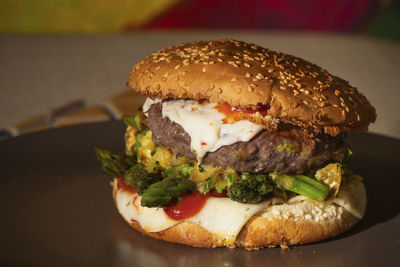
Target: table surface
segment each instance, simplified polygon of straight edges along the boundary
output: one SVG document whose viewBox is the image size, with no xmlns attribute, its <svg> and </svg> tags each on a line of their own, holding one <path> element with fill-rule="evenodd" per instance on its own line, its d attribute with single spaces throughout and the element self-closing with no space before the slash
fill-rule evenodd
<svg viewBox="0 0 400 267">
<path fill-rule="evenodd" d="M 111 122 L 95 123 L 61 128 L 29 134 L 0 142 L 1 175 L 6 179 L 0 179 L 0 208 L 2 216 L 0 223 L 0 266 L 144 266 L 202 267 L 227 266 L 308 266 L 340 267 L 351 266 L 399 266 L 398 253 L 400 249 L 400 219 L 399 206 L 400 200 L 398 175 L 400 140 L 373 134 L 350 134 L 348 140 L 352 146 L 354 154 L 351 162 L 352 170 L 363 176 L 368 198 L 366 215 L 353 229 L 334 238 L 285 250 L 279 248 L 254 251 L 247 251 L 243 249 L 200 249 L 159 241 L 142 235 L 128 226 L 116 211 L 112 198 L 112 189 L 109 184 L 111 177 L 103 173 L 94 155 L 93 148 L 98 147 L 106 148 L 116 152 L 122 151 L 125 128 L 122 122 Z"/>
<path fill-rule="evenodd" d="M 336 75 L 345 79 L 358 88 L 376 107 L 378 116 L 377 121 L 369 128 L 373 132 L 393 137 L 400 138 L 400 110 L 397 103 L 400 96 L 398 85 L 400 78 L 400 45 L 386 41 L 372 39 L 360 36 L 300 33 L 260 32 L 139 32 L 130 34 L 108 35 L 0 35 L 0 88 L 2 95 L 0 99 L 0 129 L 25 118 L 31 115 L 48 112 L 56 107 L 79 98 L 90 104 L 101 103 L 105 98 L 125 89 L 130 68 L 148 54 L 159 49 L 182 42 L 196 40 L 207 40 L 227 37 L 249 41 L 274 50 L 278 50 L 301 57 L 319 65 Z"/>
</svg>

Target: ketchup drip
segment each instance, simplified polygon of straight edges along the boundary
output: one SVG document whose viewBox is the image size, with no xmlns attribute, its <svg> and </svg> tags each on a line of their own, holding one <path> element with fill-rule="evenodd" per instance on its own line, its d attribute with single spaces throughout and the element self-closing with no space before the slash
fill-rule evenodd
<svg viewBox="0 0 400 267">
<path fill-rule="evenodd" d="M 192 217 L 198 213 L 202 209 L 206 202 L 209 197 L 227 197 L 226 192 L 218 193 L 213 189 L 211 192 L 205 195 L 197 191 L 189 195 L 181 197 L 180 201 L 176 204 L 170 206 L 164 209 L 165 213 L 173 220 L 181 220 Z"/>
<path fill-rule="evenodd" d="M 165 213 L 172 219 L 176 220 L 180 220 L 192 217 L 196 214 L 202 209 L 206 202 L 209 196 L 207 195 L 201 194 L 200 192 L 196 192 L 190 195 L 184 196 L 183 196 L 179 202 L 166 208 L 164 208 Z"/>
<path fill-rule="evenodd" d="M 223 113 L 226 117 L 223 121 L 224 124 L 229 123 L 233 123 L 237 121 L 242 120 L 241 113 L 249 114 L 260 113 L 260 115 L 264 116 L 268 115 L 268 109 L 271 108 L 267 105 L 258 104 L 257 109 L 246 108 L 238 107 L 233 107 L 228 104 L 220 103 L 215 107 L 220 113 Z"/>
<path fill-rule="evenodd" d="M 173 220 L 181 220 L 192 217 L 198 213 L 202 209 L 206 202 L 209 197 L 227 197 L 226 191 L 219 193 L 213 189 L 207 194 L 203 194 L 197 191 L 189 195 L 181 197 L 179 202 L 173 205 L 167 206 L 169 207 L 164 208 L 165 213 Z M 123 189 L 121 190 L 127 191 L 133 194 L 137 192 L 137 188 L 126 185 L 124 176 L 118 179 L 117 185 L 118 189 Z"/>
</svg>

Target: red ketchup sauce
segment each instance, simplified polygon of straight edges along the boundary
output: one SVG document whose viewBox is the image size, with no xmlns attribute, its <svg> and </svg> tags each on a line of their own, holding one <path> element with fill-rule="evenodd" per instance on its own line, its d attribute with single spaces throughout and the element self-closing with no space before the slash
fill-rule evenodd
<svg viewBox="0 0 400 267">
<path fill-rule="evenodd" d="M 221 113 L 223 113 L 226 117 L 223 121 L 224 124 L 231 123 L 233 123 L 237 121 L 242 120 L 241 113 L 252 114 L 256 113 L 260 113 L 260 115 L 264 116 L 268 115 L 268 112 L 269 106 L 260 104 L 258 105 L 257 109 L 246 108 L 238 107 L 233 107 L 228 104 L 223 103 L 219 103 L 215 108 Z"/>
<path fill-rule="evenodd" d="M 137 193 L 137 189 L 136 187 L 132 187 L 125 184 L 125 179 L 124 177 L 120 177 L 118 180 L 117 184 L 117 188 L 120 189 L 127 191 L 131 193 Z"/>
<path fill-rule="evenodd" d="M 165 208 L 164 209 L 165 213 L 173 220 L 181 220 L 192 217 L 198 213 L 202 209 L 206 202 L 209 197 L 228 197 L 226 191 L 219 193 L 214 189 L 207 194 L 203 194 L 197 191 L 189 195 L 181 197 L 180 201 L 178 203 Z M 125 178 L 121 176 L 118 180 L 117 185 L 118 189 L 122 189 L 131 193 L 137 193 L 137 188 L 129 186 L 125 184 Z"/>
<path fill-rule="evenodd" d="M 176 204 L 170 206 L 164 209 L 165 213 L 173 220 L 181 220 L 192 217 L 198 213 L 202 209 L 206 202 L 209 197 L 227 197 L 226 192 L 218 193 L 214 190 L 205 195 L 197 191 L 189 195 L 182 197 L 180 201 Z"/>
</svg>

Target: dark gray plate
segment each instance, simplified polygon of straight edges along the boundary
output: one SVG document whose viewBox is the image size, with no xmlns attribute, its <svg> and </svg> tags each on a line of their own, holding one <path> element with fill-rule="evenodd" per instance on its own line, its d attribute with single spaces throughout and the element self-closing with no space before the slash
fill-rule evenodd
<svg viewBox="0 0 400 267">
<path fill-rule="evenodd" d="M 23 264 L 43 266 L 74 266 L 79 265 L 102 266 L 208 266 L 333 266 L 399 266 L 400 240 L 400 191 L 399 162 L 400 141 L 395 139 L 372 134 L 353 134 L 348 137 L 354 149 L 353 169 L 364 177 L 368 195 L 368 206 L 366 216 L 354 229 L 338 237 L 314 244 L 293 247 L 289 251 L 278 248 L 255 251 L 247 251 L 243 249 L 200 249 L 154 240 L 132 230 L 119 216 L 114 208 L 109 184 L 110 178 L 102 173 L 93 153 L 93 147 L 101 147 L 122 152 L 124 126 L 119 121 L 62 128 L 31 134 L 0 142 L 0 203 L 1 207 L 0 234 L 0 264 L 19 265 Z"/>
</svg>

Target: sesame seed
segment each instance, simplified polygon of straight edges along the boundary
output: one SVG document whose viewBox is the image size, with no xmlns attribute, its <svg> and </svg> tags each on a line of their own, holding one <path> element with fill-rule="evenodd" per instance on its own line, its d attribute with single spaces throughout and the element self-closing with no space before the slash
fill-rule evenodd
<svg viewBox="0 0 400 267">
<path fill-rule="evenodd" d="M 248 86 L 247 89 L 249 92 L 253 92 L 254 90 L 254 88 L 250 86 Z"/>
<path fill-rule="evenodd" d="M 322 108 L 326 105 L 325 102 L 321 102 L 320 104 L 320 108 L 321 106 Z"/>
<path fill-rule="evenodd" d="M 225 61 L 221 58 L 217 58 L 217 61 L 221 62 Z"/>
<path fill-rule="evenodd" d="M 217 54 L 219 55 L 217 56 L 221 56 L 221 57 L 225 55 L 221 52 Z"/>
<path fill-rule="evenodd" d="M 250 67 L 251 65 L 247 63 L 244 63 L 245 68 L 246 67 Z"/>
<path fill-rule="evenodd" d="M 161 80 L 163 82 L 165 82 L 167 80 L 164 76 Z"/>
<path fill-rule="evenodd" d="M 281 90 L 285 90 L 287 88 L 285 86 L 281 86 L 279 87 Z"/>
<path fill-rule="evenodd" d="M 179 64 L 175 66 L 175 70 L 178 70 L 176 69 L 180 68 L 181 64 L 180 66 Z"/>
<path fill-rule="evenodd" d="M 293 92 L 295 96 L 300 94 L 299 93 L 298 91 L 294 89 Z"/>
<path fill-rule="evenodd" d="M 235 92 L 238 94 L 242 93 L 242 89 L 241 88 L 237 88 L 236 87 Z"/>
<path fill-rule="evenodd" d="M 232 78 L 231 81 L 234 82 L 238 80 L 236 78 Z"/>
<path fill-rule="evenodd" d="M 205 72 L 206 72 L 207 68 L 208 67 L 203 67 L 202 71 Z"/>
<path fill-rule="evenodd" d="M 303 102 L 305 105 L 309 105 L 309 102 L 305 100 L 303 100 Z"/>
<path fill-rule="evenodd" d="M 246 73 L 245 75 L 248 79 L 249 78 L 252 76 L 250 73 Z"/>
<path fill-rule="evenodd" d="M 160 66 L 158 66 L 157 65 L 156 70 L 159 70 L 160 68 Z"/>
<path fill-rule="evenodd" d="M 336 89 L 334 92 L 334 93 L 337 97 L 338 95 L 339 97 L 340 91 Z"/>
<path fill-rule="evenodd" d="M 308 95 L 310 94 L 310 91 L 306 89 L 304 92 L 307 96 Z"/>
</svg>

